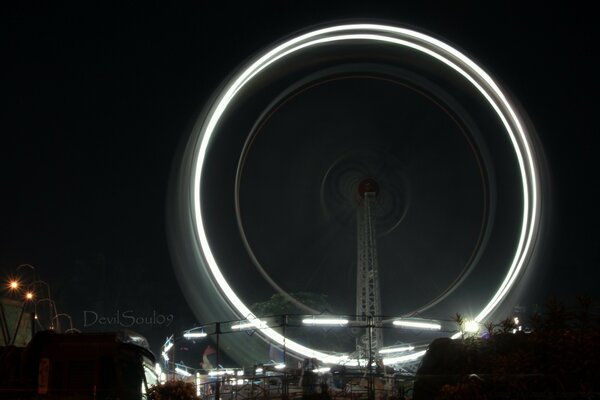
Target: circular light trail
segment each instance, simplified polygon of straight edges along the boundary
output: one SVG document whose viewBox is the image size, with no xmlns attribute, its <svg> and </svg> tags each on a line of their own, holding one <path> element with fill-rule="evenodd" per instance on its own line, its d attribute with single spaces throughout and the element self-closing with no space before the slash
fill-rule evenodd
<svg viewBox="0 0 600 400">
<path fill-rule="evenodd" d="M 410 29 L 378 24 L 344 24 L 318 29 L 292 38 L 270 49 L 249 64 L 228 82 L 204 116 L 197 124 L 194 131 L 196 138 L 192 167 L 192 196 L 191 219 L 203 259 L 211 275 L 228 302 L 241 318 L 248 320 L 265 336 L 280 345 L 284 344 L 284 337 L 258 319 L 237 295 L 224 277 L 211 249 L 211 245 L 204 227 L 203 212 L 201 201 L 202 175 L 209 143 L 217 132 L 220 121 L 230 106 L 235 103 L 237 94 L 260 75 L 285 62 L 288 56 L 307 51 L 316 46 L 332 46 L 349 41 L 370 44 L 384 43 L 414 50 L 428 56 L 461 75 L 482 97 L 493 110 L 508 135 L 517 160 L 522 188 L 522 218 L 516 247 L 505 277 L 492 297 L 473 320 L 480 323 L 500 304 L 523 271 L 532 254 L 539 227 L 540 214 L 539 210 L 540 200 L 539 173 L 531 136 L 522 120 L 517 108 L 490 75 L 464 54 L 448 44 L 430 36 Z M 338 363 L 348 360 L 348 356 L 327 354 L 304 346 L 289 339 L 285 339 L 285 347 L 298 355 L 319 359 L 327 363 Z"/>
</svg>

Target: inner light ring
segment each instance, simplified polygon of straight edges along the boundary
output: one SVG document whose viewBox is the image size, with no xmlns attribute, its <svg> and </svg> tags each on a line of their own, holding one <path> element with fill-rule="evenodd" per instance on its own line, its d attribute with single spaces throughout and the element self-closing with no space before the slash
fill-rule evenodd
<svg viewBox="0 0 600 400">
<path fill-rule="evenodd" d="M 494 110 L 508 134 L 518 161 L 523 193 L 523 213 L 520 233 L 515 252 L 506 276 L 496 292 L 474 320 L 480 323 L 494 310 L 505 297 L 523 270 L 531 256 L 539 227 L 539 174 L 530 135 L 522 122 L 516 107 L 512 104 L 496 82 L 476 63 L 459 51 L 446 43 L 425 34 L 404 28 L 375 24 L 345 24 L 319 29 L 294 37 L 271 49 L 250 63 L 229 81 L 214 102 L 205 117 L 197 123 L 194 132 L 197 138 L 192 167 L 192 222 L 204 261 L 214 281 L 239 317 L 255 323 L 257 328 L 261 327 L 261 323 L 235 293 L 224 277 L 213 255 L 202 218 L 201 191 L 202 172 L 209 142 L 216 132 L 219 122 L 240 91 L 262 72 L 278 62 L 283 62 L 286 56 L 319 45 L 333 44 L 348 40 L 390 44 L 409 48 L 430 56 L 460 74 L 478 91 Z M 316 358 L 328 363 L 338 363 L 347 357 L 328 354 L 314 350 L 286 338 L 284 343 L 288 349 L 302 356 Z M 261 329 L 262 334 L 280 345 L 284 342 L 284 337 L 271 328 Z"/>
</svg>

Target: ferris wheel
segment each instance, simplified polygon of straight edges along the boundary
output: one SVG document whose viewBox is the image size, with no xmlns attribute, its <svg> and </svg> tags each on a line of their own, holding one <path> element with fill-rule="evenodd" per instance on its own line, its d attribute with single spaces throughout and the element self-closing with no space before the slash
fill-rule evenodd
<svg viewBox="0 0 600 400">
<path fill-rule="evenodd" d="M 254 325 L 256 335 L 228 339 L 229 354 L 241 361 L 256 361 L 258 349 L 268 344 L 280 345 L 299 358 L 315 358 L 327 363 L 347 362 L 349 353 L 313 348 L 271 327 L 251 312 L 251 304 L 261 300 L 259 293 L 278 293 L 310 315 L 320 312 L 293 295 L 299 292 L 325 293 L 338 313 L 362 318 L 370 308 L 378 323 L 406 320 L 428 320 L 458 312 L 471 316 L 476 323 L 484 322 L 503 301 L 525 271 L 534 254 L 541 216 L 540 167 L 534 134 L 524 113 L 494 78 L 460 50 L 431 35 L 403 27 L 370 23 L 347 23 L 314 28 L 285 38 L 249 59 L 221 85 L 197 121 L 184 150 L 181 164 L 171 191 L 171 247 L 178 278 L 192 311 L 203 321 L 238 320 Z M 398 339 L 389 334 L 370 338 L 379 349 Z"/>
</svg>

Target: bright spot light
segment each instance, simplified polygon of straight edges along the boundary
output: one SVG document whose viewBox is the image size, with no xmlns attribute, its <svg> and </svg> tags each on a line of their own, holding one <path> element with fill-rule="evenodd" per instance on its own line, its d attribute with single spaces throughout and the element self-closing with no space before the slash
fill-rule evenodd
<svg viewBox="0 0 600 400">
<path fill-rule="evenodd" d="M 324 318 L 318 319 L 312 318 L 302 319 L 302 323 L 308 325 L 346 325 L 350 322 L 346 319 L 330 318 Z"/>
<path fill-rule="evenodd" d="M 285 368 L 286 366 L 285 364 L 281 363 L 276 365 L 275 364 L 274 368 L 280 370 Z"/>
<path fill-rule="evenodd" d="M 327 373 L 331 371 L 330 367 L 321 367 L 323 368 L 319 368 L 315 370 L 315 372 L 320 373 Z"/>
<path fill-rule="evenodd" d="M 475 333 L 479 332 L 480 328 L 480 324 L 476 321 L 472 320 L 467 320 L 464 325 L 464 328 L 465 332 L 470 333 Z"/>
<path fill-rule="evenodd" d="M 199 338 L 203 338 L 207 336 L 207 333 L 205 332 L 185 332 L 183 335 L 184 338 L 189 339 Z"/>
<path fill-rule="evenodd" d="M 262 374 L 264 370 L 262 369 L 264 368 L 257 368 L 255 372 L 257 374 Z"/>
<path fill-rule="evenodd" d="M 162 357 L 165 361 L 169 361 L 169 358 L 166 352 L 163 351 L 161 355 Z"/>
<path fill-rule="evenodd" d="M 13 280 L 9 282 L 9 287 L 11 290 L 15 290 L 19 288 L 20 285 L 18 281 L 14 280 Z"/>
<path fill-rule="evenodd" d="M 423 329 L 436 330 L 441 330 L 441 324 L 433 322 L 429 322 L 410 320 L 393 320 L 393 325 L 402 327 L 407 328 Z"/>
<path fill-rule="evenodd" d="M 25 296 L 26 299 L 28 300 L 32 300 L 34 296 L 35 295 L 31 292 L 27 292 Z"/>
<path fill-rule="evenodd" d="M 163 352 L 165 353 L 169 351 L 174 345 L 174 343 L 170 341 L 165 345 Z"/>
<path fill-rule="evenodd" d="M 519 325 L 519 318 L 517 317 L 514 318 L 514 323 L 515 325 Z"/>
</svg>

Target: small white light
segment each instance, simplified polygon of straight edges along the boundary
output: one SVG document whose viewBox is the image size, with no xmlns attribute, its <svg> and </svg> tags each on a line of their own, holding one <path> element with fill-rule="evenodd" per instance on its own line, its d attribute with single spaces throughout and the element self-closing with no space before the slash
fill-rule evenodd
<svg viewBox="0 0 600 400">
<path fill-rule="evenodd" d="M 207 333 L 202 331 L 203 332 L 185 332 L 183 336 L 184 338 L 189 339 L 199 338 L 203 338 L 207 336 Z"/>
<path fill-rule="evenodd" d="M 334 318 L 308 318 L 302 320 L 302 323 L 308 325 L 320 325 L 324 326 L 329 325 L 335 326 L 336 325 L 346 325 L 350 322 L 346 319 Z"/>
<path fill-rule="evenodd" d="M 267 323 L 263 321 L 258 320 L 256 321 L 248 322 L 242 323 L 242 322 L 232 325 L 231 328 L 233 330 L 257 329 L 264 329 L 268 327 Z"/>
<path fill-rule="evenodd" d="M 165 345 L 163 352 L 168 352 L 174 345 L 174 343 L 170 341 Z"/>
<path fill-rule="evenodd" d="M 321 367 L 323 368 L 319 368 L 315 370 L 315 372 L 320 373 L 326 373 L 330 372 L 331 368 L 329 367 Z"/>
<path fill-rule="evenodd" d="M 422 329 L 435 330 L 441 330 L 441 324 L 432 321 L 424 322 L 426 321 L 404 320 L 395 320 L 392 325 L 408 328 Z"/>
<path fill-rule="evenodd" d="M 221 370 L 213 370 L 208 373 L 209 376 L 217 376 L 230 375 L 234 373 L 234 371 L 227 369 L 223 369 Z"/>
<path fill-rule="evenodd" d="M 162 372 L 162 369 L 159 363 L 156 363 L 155 366 L 155 372 L 159 378 Z"/>
<path fill-rule="evenodd" d="M 175 369 L 175 373 L 176 372 L 183 376 L 187 377 L 192 376 L 192 374 L 185 370 L 178 367 L 176 367 Z"/>
<path fill-rule="evenodd" d="M 161 354 L 162 358 L 166 361 L 169 361 L 169 358 L 166 352 L 163 351 Z"/>
<path fill-rule="evenodd" d="M 264 370 L 262 369 L 264 368 L 257 368 L 255 372 L 257 374 L 262 374 Z"/>
<path fill-rule="evenodd" d="M 276 365 L 275 364 L 274 368 L 280 370 L 285 368 L 286 366 L 285 364 L 281 363 Z"/>
</svg>

